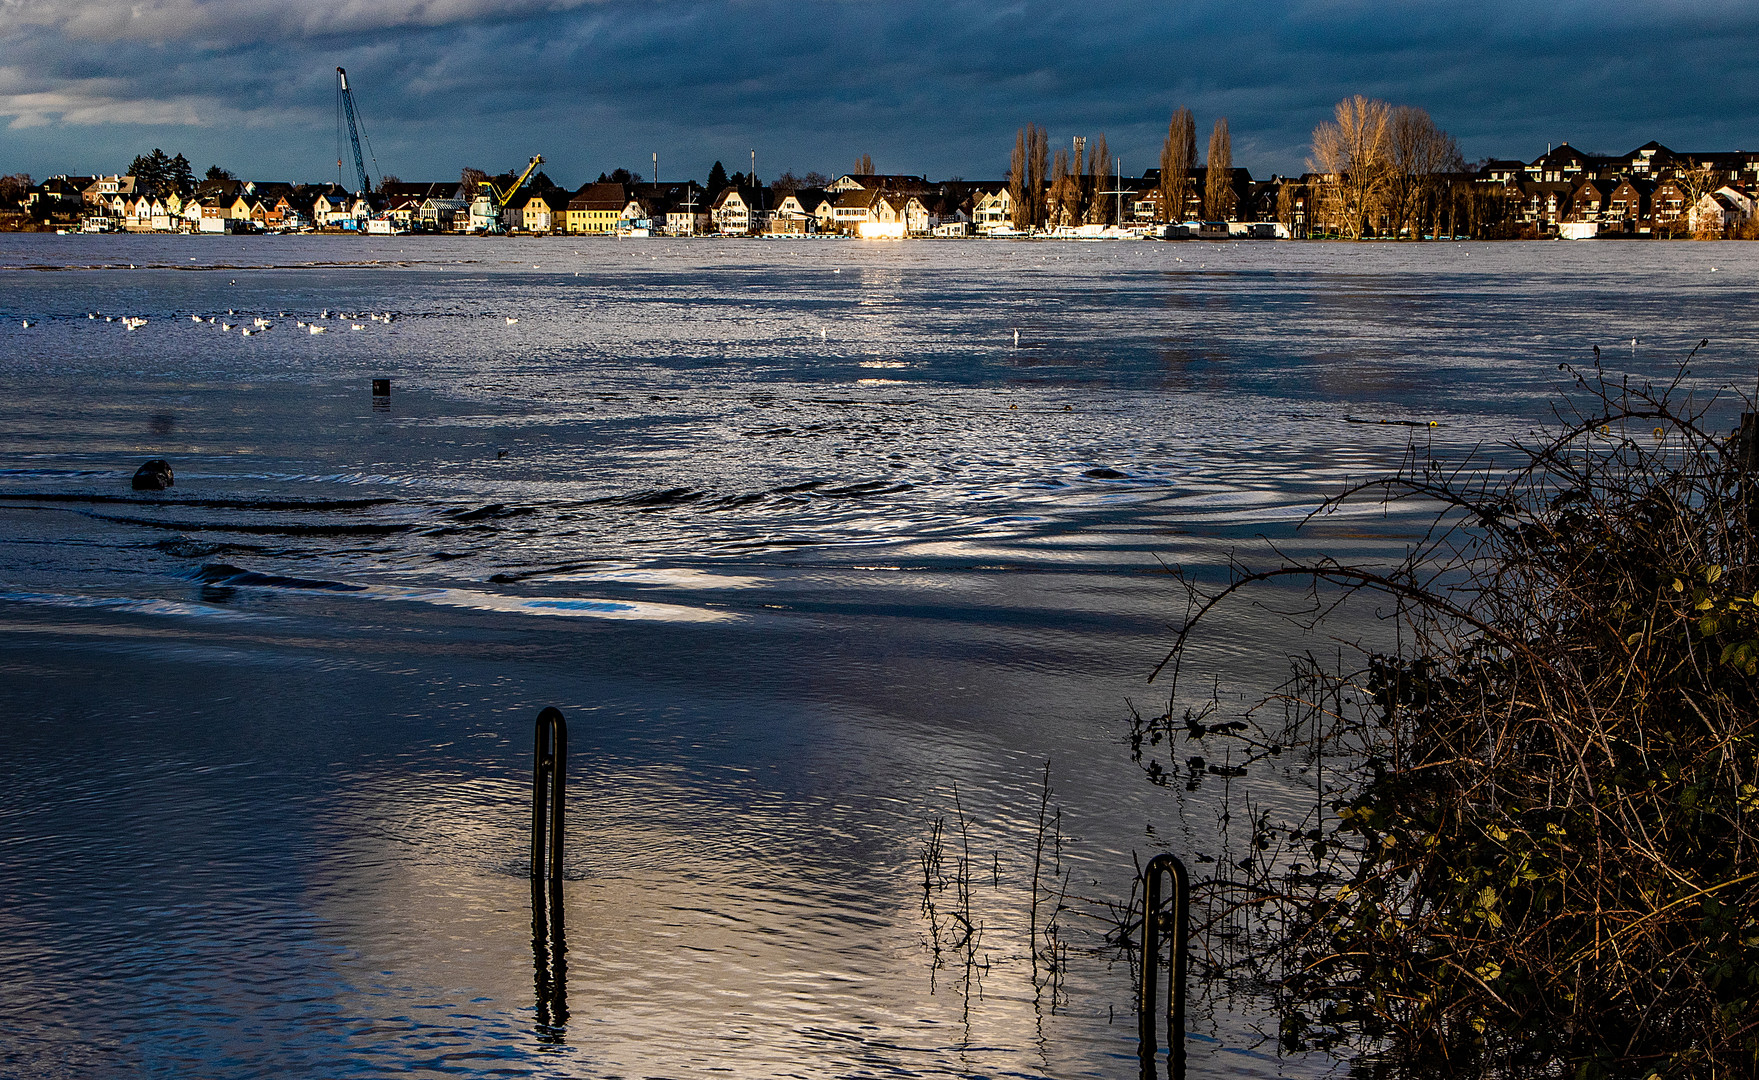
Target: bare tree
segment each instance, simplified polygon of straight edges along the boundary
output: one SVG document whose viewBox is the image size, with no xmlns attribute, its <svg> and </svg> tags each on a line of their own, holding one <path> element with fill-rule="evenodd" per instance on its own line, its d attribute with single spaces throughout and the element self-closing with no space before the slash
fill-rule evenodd
<svg viewBox="0 0 1759 1080">
<path fill-rule="evenodd" d="M 1205 217 L 1220 220 L 1230 220 L 1234 213 L 1235 194 L 1232 188 L 1231 137 L 1226 117 L 1216 120 L 1210 141 L 1206 170 Z"/>
<path fill-rule="evenodd" d="M 1462 168 L 1463 164 L 1455 140 L 1436 125 L 1428 113 L 1421 108 L 1401 106 L 1392 110 L 1388 125 L 1391 166 L 1388 188 L 1389 206 L 1394 216 L 1394 228 L 1408 230 L 1413 239 L 1423 237 L 1423 219 L 1437 208 L 1441 174 Z"/>
<path fill-rule="evenodd" d="M 1102 131 L 1090 144 L 1088 170 L 1091 187 L 1091 194 L 1087 217 L 1089 223 L 1105 224 L 1110 218 L 1110 195 L 1104 194 L 1112 188 L 1111 165 L 1106 138 Z"/>
<path fill-rule="evenodd" d="M 1032 210 L 1031 219 L 1034 227 L 1042 227 L 1048 219 L 1047 193 L 1048 138 L 1046 129 L 1042 126 L 1028 125 L 1028 136 L 1030 143 L 1028 165 L 1028 194 Z"/>
<path fill-rule="evenodd" d="M 1017 130 L 1016 143 L 1010 159 L 1010 168 L 1008 176 L 1012 227 L 1017 230 L 1023 230 L 1030 226 L 1030 205 L 1027 192 L 1027 139 L 1026 128 Z"/>
<path fill-rule="evenodd" d="M 32 184 L 30 176 L 24 172 L 0 177 L 0 205 L 21 205 L 27 197 Z"/>
<path fill-rule="evenodd" d="M 1194 117 L 1188 108 L 1182 106 L 1173 113 L 1161 154 L 1160 196 L 1163 217 L 1168 222 L 1183 221 L 1191 186 L 1191 172 L 1195 165 L 1195 130 Z"/>
<path fill-rule="evenodd" d="M 1278 187 L 1276 213 L 1278 222 L 1289 228 L 1293 236 L 1298 196 L 1297 183 L 1292 180 L 1284 179 Z"/>
<path fill-rule="evenodd" d="M 1060 226 L 1074 223 L 1078 219 L 1080 200 L 1080 180 L 1070 165 L 1069 151 L 1060 149 L 1056 152 L 1051 173 L 1052 178 L 1048 194 L 1048 226 Z"/>
<path fill-rule="evenodd" d="M 1362 239 L 1386 201 L 1390 171 L 1389 104 L 1357 95 L 1337 103 L 1334 121 L 1322 123 L 1314 129 L 1309 169 L 1320 174 L 1322 215 L 1331 229 L 1344 238 Z"/>
<path fill-rule="evenodd" d="M 479 168 L 466 167 L 461 170 L 461 185 L 466 199 L 473 199 L 479 192 L 481 183 L 488 180 L 488 174 Z"/>
</svg>

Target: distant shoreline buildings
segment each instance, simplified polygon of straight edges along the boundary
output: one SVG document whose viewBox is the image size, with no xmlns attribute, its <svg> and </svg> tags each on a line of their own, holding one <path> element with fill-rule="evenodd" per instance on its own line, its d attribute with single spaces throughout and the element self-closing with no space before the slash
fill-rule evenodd
<svg viewBox="0 0 1759 1080">
<path fill-rule="evenodd" d="M 1182 183 L 1164 183 L 1159 168 L 1134 177 L 1064 175 L 1034 191 L 1013 179 L 976 181 L 866 172 L 759 184 L 738 174 L 716 191 L 694 181 L 648 182 L 621 173 L 570 190 L 539 174 L 522 186 L 512 174 L 483 181 L 408 183 L 389 178 L 371 193 L 347 191 L 337 184 L 301 184 L 228 178 L 153 182 L 131 175 L 0 178 L 0 230 L 154 233 L 243 233 L 286 232 L 670 236 L 1036 237 L 1082 239 L 1139 238 L 1379 238 L 1464 239 L 1758 237 L 1759 152 L 1679 153 L 1652 141 L 1624 155 L 1590 155 L 1562 143 L 1531 161 L 1491 160 L 1461 171 L 1370 178 L 1313 173 L 1255 181 L 1246 168 L 1233 168 L 1213 187 L 1203 167 L 1187 170 Z M 1167 207 L 1168 191 L 1185 192 L 1185 206 Z"/>
</svg>

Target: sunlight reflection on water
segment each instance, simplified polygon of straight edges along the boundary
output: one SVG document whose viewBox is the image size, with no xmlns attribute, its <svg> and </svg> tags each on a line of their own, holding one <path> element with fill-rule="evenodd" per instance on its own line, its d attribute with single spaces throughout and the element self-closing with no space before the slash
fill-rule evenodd
<svg viewBox="0 0 1759 1080">
<path fill-rule="evenodd" d="M 1722 245 L 1275 245 L 837 244 L 0 237 L 0 844 L 0 1071 L 9 1076 L 735 1075 L 1118 1076 L 1135 1072 L 1129 962 L 1103 945 L 1105 907 L 1128 899 L 1134 861 L 1162 848 L 1212 855 L 1217 785 L 1178 801 L 1145 783 L 1123 746 L 1125 702 L 1159 698 L 1144 682 L 1184 609 L 1166 565 L 1213 577 L 1264 539 L 1366 560 L 1400 555 L 1426 509 L 1360 506 L 1294 529 L 1328 494 L 1396 464 L 1413 443 L 1458 456 L 1526 433 L 1592 342 L 1657 342 L 1607 359 L 1652 374 L 1705 335 L 1720 343 L 1691 375 L 1706 390 L 1749 375 L 1754 257 Z M 526 865 L 532 717 L 551 703 L 570 717 L 566 1023 L 540 1024 Z M 968 822 L 974 964 L 936 963 L 921 858 L 933 821 Z M 1048 759 L 1062 823 L 1068 957 L 1055 985 L 1035 975 L 1028 929 L 1041 770 Z M 1325 1062 L 1277 1059 L 1250 1002 L 1194 1017 L 1192 1076 L 1315 1074 Z M 1252 610 L 1217 617 L 1206 655 L 1230 693 L 1279 678 L 1278 656 L 1314 641 Z M 1294 765 L 1250 781 L 1260 806 L 1306 797 Z M 173 461 L 178 483 L 161 495 L 128 490 L 133 469 L 152 455 Z M 297 327 L 343 311 L 394 316 L 322 336 Z M 277 323 L 249 339 L 191 315 Z M 88 313 L 147 316 L 133 332 Z"/>
</svg>

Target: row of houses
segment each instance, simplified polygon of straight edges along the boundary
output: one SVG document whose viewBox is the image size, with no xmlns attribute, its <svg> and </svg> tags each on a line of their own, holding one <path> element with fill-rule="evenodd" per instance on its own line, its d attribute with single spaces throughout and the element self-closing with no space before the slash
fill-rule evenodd
<svg viewBox="0 0 1759 1080">
<path fill-rule="evenodd" d="M 910 174 L 846 174 L 825 186 L 790 190 L 740 183 L 712 193 L 696 182 L 594 182 L 575 189 L 526 187 L 503 206 L 479 189 L 455 182 L 387 183 L 374 193 L 351 193 L 334 184 L 304 185 L 219 179 L 205 180 L 187 195 L 145 190 L 131 176 L 55 177 L 31 189 L 22 209 L 38 218 L 100 230 L 222 232 L 324 229 L 369 232 L 570 234 L 951 236 L 1084 233 L 1099 229 L 1162 234 L 1170 223 L 1279 223 L 1282 236 L 1324 232 L 1316 222 L 1330 177 L 1312 175 L 1254 180 L 1246 168 L 1231 169 L 1216 198 L 1201 167 L 1187 178 L 1185 206 L 1166 207 L 1159 169 L 1098 184 L 1071 179 L 1034 194 L 1029 209 L 1014 205 L 1021 191 L 1007 181 L 936 181 Z M 1752 220 L 1759 191 L 1759 152 L 1680 154 L 1654 141 L 1623 155 L 1594 155 L 1561 143 L 1533 161 L 1491 160 L 1473 170 L 1421 178 L 1449 199 L 1464 194 L 1494 208 L 1494 220 L 1529 235 L 1650 235 L 1735 229 Z M 1380 233 L 1400 230 L 1390 211 L 1382 211 Z"/>
<path fill-rule="evenodd" d="M 58 223 L 80 223 L 92 231 L 221 232 L 323 230 L 391 232 L 574 234 L 755 235 L 860 234 L 910 236 L 959 236 L 1011 232 L 1016 216 L 1008 181 L 937 181 L 909 174 L 846 174 L 823 188 L 781 189 L 743 183 L 712 193 L 696 182 L 594 182 L 572 191 L 556 188 L 522 190 L 503 208 L 487 195 L 458 183 L 388 183 L 372 194 L 351 193 L 334 184 L 309 185 L 228 179 L 204 181 L 186 196 L 145 190 L 130 176 L 56 177 L 33 189 L 32 200 L 49 200 L 62 208 L 54 217 Z M 1116 182 L 1117 224 L 1133 226 L 1160 219 L 1156 173 Z M 1243 168 L 1234 172 L 1243 193 L 1252 183 Z"/>
<path fill-rule="evenodd" d="M 1678 154 L 1653 141 L 1623 156 L 1588 155 L 1564 143 L 1529 163 L 1490 160 L 1480 171 L 1481 182 L 1498 188 L 1518 206 L 1518 219 L 1538 233 L 1576 236 L 1641 235 L 1734 230 L 1752 219 L 1759 182 L 1759 152 Z"/>
</svg>

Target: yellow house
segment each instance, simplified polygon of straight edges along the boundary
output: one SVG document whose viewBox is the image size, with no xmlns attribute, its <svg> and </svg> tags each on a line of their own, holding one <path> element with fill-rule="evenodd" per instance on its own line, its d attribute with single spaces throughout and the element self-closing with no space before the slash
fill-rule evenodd
<svg viewBox="0 0 1759 1080">
<path fill-rule="evenodd" d="M 566 211 L 566 231 L 570 234 L 614 234 L 629 199 L 625 184 L 604 182 L 586 185 L 568 201 Z"/>
<path fill-rule="evenodd" d="M 567 223 L 567 212 L 571 199 L 565 192 L 554 190 L 535 193 L 524 203 L 522 210 L 522 227 L 526 232 L 544 234 L 564 231 Z"/>
</svg>

